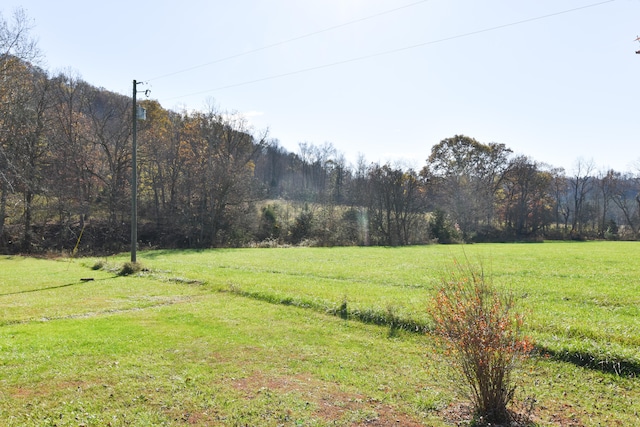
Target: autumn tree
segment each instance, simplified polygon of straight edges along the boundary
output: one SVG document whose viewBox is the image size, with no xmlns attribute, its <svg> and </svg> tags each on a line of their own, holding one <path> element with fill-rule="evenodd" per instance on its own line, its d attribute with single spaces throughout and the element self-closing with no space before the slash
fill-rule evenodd
<svg viewBox="0 0 640 427">
<path fill-rule="evenodd" d="M 180 121 L 176 114 L 164 109 L 157 101 L 144 100 L 139 103 L 146 111 L 146 120 L 138 122 L 138 155 L 137 160 L 139 171 L 139 212 L 143 218 L 153 219 L 154 232 L 161 233 L 171 226 L 172 221 L 171 217 L 175 213 L 176 205 L 176 187 L 179 175 L 183 172 L 179 151 L 179 133 Z"/>
<path fill-rule="evenodd" d="M 18 123 L 26 118 L 20 116 L 18 109 L 24 111 L 26 103 L 30 101 L 21 90 L 31 78 L 29 71 L 30 65 L 41 57 L 35 40 L 31 35 L 32 24 L 23 9 L 16 9 L 8 21 L 0 13 L 0 245 L 4 244 L 4 228 L 7 215 L 7 201 L 10 193 L 17 191 L 15 186 L 22 176 L 19 165 L 15 164 L 13 156 L 16 152 L 19 137 L 14 134 L 13 130 L 18 126 L 23 127 Z"/>
<path fill-rule="evenodd" d="M 131 110 L 130 100 L 126 97 L 118 94 L 94 88 L 90 88 L 84 93 L 82 109 L 87 118 L 87 140 L 88 150 L 95 154 L 88 165 L 89 171 L 100 183 L 100 190 L 96 199 L 101 203 L 95 208 L 101 208 L 106 217 L 110 239 L 124 234 L 127 228 L 120 225 L 129 218 L 129 199 L 128 195 L 131 161 L 131 151 L 132 147 L 130 142 L 131 128 L 130 124 Z"/>
<path fill-rule="evenodd" d="M 31 252 L 35 197 L 45 194 L 43 165 L 48 162 L 49 148 L 49 140 L 47 132 L 51 110 L 51 84 L 47 75 L 41 70 L 26 63 L 22 63 L 13 70 L 11 88 L 4 93 L 7 104 L 3 116 L 3 129 L 5 133 L 3 144 L 3 157 L 7 172 L 11 171 L 13 177 L 8 181 L 12 184 L 14 191 L 20 192 L 23 208 L 22 222 L 23 234 L 21 244 L 21 251 Z"/>
<path fill-rule="evenodd" d="M 553 201 L 551 184 L 553 178 L 550 172 L 541 169 L 538 163 L 524 156 L 518 156 L 511 161 L 502 184 L 503 196 L 501 203 L 503 211 L 503 218 L 506 229 L 516 237 L 526 237 L 537 236 L 552 220 Z"/>
<path fill-rule="evenodd" d="M 223 113 L 211 109 L 205 113 L 195 113 L 185 117 L 179 155 L 184 156 L 185 175 L 182 181 L 183 214 L 189 220 L 190 238 L 196 245 L 215 246 L 225 244 L 233 237 L 234 230 L 248 213 L 249 205 L 254 197 L 253 193 L 255 158 L 268 142 L 266 133 L 256 138 L 250 133 L 245 119 L 238 115 Z"/>
<path fill-rule="evenodd" d="M 472 138 L 461 135 L 452 136 L 433 146 L 426 165 L 420 174 L 429 181 L 437 203 L 459 226 L 465 239 L 469 238 L 483 226 L 492 226 L 495 207 L 495 197 L 508 166 L 508 158 L 511 152 L 504 144 L 491 143 L 483 144 Z"/>
<path fill-rule="evenodd" d="M 91 213 L 91 203 L 98 186 L 90 172 L 92 163 L 98 158 L 99 154 L 93 145 L 88 143 L 91 139 L 90 126 L 87 116 L 83 110 L 85 93 L 91 90 L 89 85 L 72 72 L 61 73 L 53 79 L 53 115 L 50 129 L 51 151 L 51 161 L 48 170 L 48 174 L 52 179 L 50 191 L 55 200 L 54 204 L 57 211 L 58 221 L 62 232 L 61 240 L 64 241 L 68 231 L 76 221 L 82 231 Z"/>
<path fill-rule="evenodd" d="M 33 212 L 35 197 L 46 193 L 44 174 L 50 151 L 50 140 L 47 130 L 50 125 L 52 100 L 51 93 L 51 83 L 47 75 L 37 71 L 32 74 L 32 79 L 23 90 L 27 90 L 31 101 L 27 110 L 18 112 L 22 117 L 24 127 L 18 140 L 19 146 L 17 152 L 18 166 L 22 171 L 21 185 L 24 204 L 24 231 L 22 245 L 22 251 L 31 252 L 32 238 Z"/>
</svg>

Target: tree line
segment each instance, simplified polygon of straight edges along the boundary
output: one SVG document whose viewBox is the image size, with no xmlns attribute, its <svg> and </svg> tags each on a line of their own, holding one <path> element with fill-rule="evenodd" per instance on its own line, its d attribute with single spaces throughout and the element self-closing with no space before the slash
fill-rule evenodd
<svg viewBox="0 0 640 427">
<path fill-rule="evenodd" d="M 240 114 L 230 114 L 211 106 L 204 111 L 171 111 L 152 99 L 139 102 L 146 110 L 146 120 L 138 122 L 138 243 L 141 247 L 169 247 L 192 248 L 295 244 L 332 245 L 399 245 L 458 242 L 585 238 L 637 239 L 640 226 L 640 179 L 637 173 L 597 170 L 591 162 L 578 161 L 572 174 L 517 154 L 503 144 L 481 142 L 460 134 L 436 143 L 420 171 L 389 163 L 369 163 L 362 156 L 352 165 L 329 143 L 318 145 L 300 142 L 298 152 L 289 152 L 265 132 L 254 131 Z M 29 36 L 26 17 L 19 10 L 11 23 L 0 18 L 0 251 L 7 253 L 81 250 L 85 253 L 105 253 L 126 250 L 130 240 L 132 144 L 132 99 L 91 85 L 69 72 L 52 74 L 37 66 L 38 48 Z"/>
</svg>

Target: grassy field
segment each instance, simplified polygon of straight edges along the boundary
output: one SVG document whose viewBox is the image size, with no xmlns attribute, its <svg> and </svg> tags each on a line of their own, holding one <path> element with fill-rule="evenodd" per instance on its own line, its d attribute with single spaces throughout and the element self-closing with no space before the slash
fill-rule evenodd
<svg viewBox="0 0 640 427">
<path fill-rule="evenodd" d="M 452 266 L 454 258 L 481 264 L 496 286 L 514 293 L 527 317 L 527 333 L 535 339 L 540 355 L 528 362 L 518 377 L 521 383 L 518 401 L 536 398 L 533 418 L 539 426 L 640 426 L 640 245 L 628 241 L 515 245 L 435 246 L 398 248 L 294 248 L 140 252 L 137 257 L 146 270 L 134 276 L 120 277 L 115 272 L 128 258 L 127 254 L 105 258 L 44 260 L 18 257 L 0 257 L 0 426 L 168 426 L 185 425 L 276 426 L 444 426 L 464 423 L 465 401 L 457 389 L 447 361 L 428 333 L 426 308 L 432 287 Z"/>
</svg>

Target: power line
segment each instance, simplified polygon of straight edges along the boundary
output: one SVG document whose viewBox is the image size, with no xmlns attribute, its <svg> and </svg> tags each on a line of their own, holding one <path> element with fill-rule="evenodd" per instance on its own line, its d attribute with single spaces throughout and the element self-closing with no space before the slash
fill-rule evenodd
<svg viewBox="0 0 640 427">
<path fill-rule="evenodd" d="M 373 58 L 393 54 L 426 46 L 436 44 L 498 30 L 506 28 L 549 18 L 582 10 L 599 6 L 616 1 L 617 0 L 606 0 L 600 2 L 535 17 L 483 29 L 439 39 L 412 45 L 385 51 L 334 62 L 275 75 L 260 78 L 200 91 L 164 99 L 166 101 L 218 91 L 257 83 L 309 72 Z"/>
<path fill-rule="evenodd" d="M 421 0 L 409 4 L 354 20 L 302 35 L 289 39 L 260 47 L 237 54 L 225 57 L 205 63 L 152 78 L 145 81 L 149 82 L 176 75 L 191 71 L 211 65 L 223 62 L 240 57 L 279 46 L 327 32 L 385 15 L 392 13 L 430 1 L 431 0 Z"/>
</svg>

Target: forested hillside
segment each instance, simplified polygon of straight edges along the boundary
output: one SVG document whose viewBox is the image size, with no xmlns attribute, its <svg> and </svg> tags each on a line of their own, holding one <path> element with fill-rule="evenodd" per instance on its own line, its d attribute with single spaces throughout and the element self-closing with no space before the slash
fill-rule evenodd
<svg viewBox="0 0 640 427">
<path fill-rule="evenodd" d="M 241 115 L 213 109 L 206 111 L 171 111 L 151 99 L 138 102 L 146 111 L 146 120 L 137 121 L 137 145 L 139 246 L 191 248 L 289 244 L 335 245 L 403 245 L 436 242 L 538 240 L 544 238 L 637 238 L 640 225 L 640 179 L 637 173 L 597 170 L 591 162 L 577 161 L 574 171 L 567 172 L 514 153 L 502 143 L 481 143 L 468 136 L 456 135 L 436 143 L 420 171 L 393 164 L 368 163 L 364 157 L 351 165 L 329 142 L 322 145 L 300 143 L 298 152 L 290 152 L 278 145 L 277 136 L 253 130 Z M 12 23 L 0 22 L 0 251 L 4 253 L 58 251 L 72 251 L 77 245 L 81 253 L 103 253 L 127 250 L 131 236 L 132 98 L 91 85 L 67 73 L 52 74 L 36 65 L 39 54 L 22 19 Z"/>
</svg>

